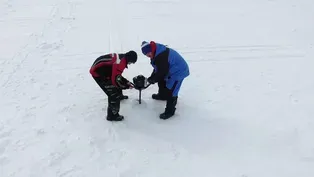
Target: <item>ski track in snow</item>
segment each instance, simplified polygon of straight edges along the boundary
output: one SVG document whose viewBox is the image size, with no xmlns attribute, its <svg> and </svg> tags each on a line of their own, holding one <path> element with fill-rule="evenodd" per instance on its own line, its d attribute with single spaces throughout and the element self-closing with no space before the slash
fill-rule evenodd
<svg viewBox="0 0 314 177">
<path fill-rule="evenodd" d="M 287 39 L 284 32 L 273 41 L 265 39 L 260 43 L 249 40 L 233 44 L 237 37 L 230 39 L 219 33 L 215 34 L 207 33 L 210 37 L 203 41 L 197 41 L 204 38 L 203 30 L 217 30 L 220 24 L 211 17 L 215 13 L 220 14 L 218 10 L 224 11 L 220 3 L 213 4 L 212 11 L 205 11 L 207 1 L 198 1 L 194 10 L 190 8 L 192 4 L 187 1 L 171 0 L 116 0 L 111 3 L 95 0 L 91 1 L 81 0 L 31 0 L 26 2 L 19 0 L 6 0 L 0 4 L 1 41 L 11 41 L 1 43 L 1 47 L 5 49 L 0 57 L 0 83 L 1 87 L 0 104 L 1 108 L 0 131 L 0 177 L 7 177 L 56 177 L 110 176 L 132 177 L 175 176 L 260 177 L 310 177 L 314 175 L 314 145 L 312 140 L 314 123 L 312 110 L 314 83 L 310 78 L 313 74 L 313 45 L 302 41 L 294 45 Z M 131 90 L 126 91 L 130 99 L 121 103 L 121 114 L 125 115 L 126 120 L 117 124 L 105 121 L 107 99 L 89 75 L 88 70 L 94 59 L 105 52 L 124 51 L 133 49 L 139 53 L 138 64 L 130 66 L 125 75 L 129 79 L 138 74 L 150 75 L 151 70 L 148 61 L 139 51 L 140 41 L 149 39 L 169 43 L 186 57 L 190 65 L 191 75 L 185 82 L 178 105 L 178 112 L 174 119 L 163 121 L 158 119 L 158 115 L 164 110 L 165 103 L 152 101 L 149 96 L 156 91 L 156 87 L 151 87 L 144 91 L 141 106 L 137 102 L 138 91 Z M 167 30 L 173 35 L 167 36 L 162 26 L 172 24 L 171 20 L 187 10 L 192 12 L 183 19 L 188 20 L 200 14 L 200 18 L 189 22 L 194 25 L 204 18 L 202 13 L 209 13 L 208 20 L 216 25 L 206 28 L 199 22 L 200 28 L 180 29 L 185 32 Z M 261 7 L 270 7 L 270 14 L 274 13 L 273 8 L 281 6 L 283 1 L 261 3 Z M 302 26 L 290 34 L 295 38 L 307 28 Z M 194 36 L 186 33 L 197 29 L 196 34 L 203 33 L 203 37 Z M 175 21 L 179 27 L 187 25 L 180 20 Z M 157 24 L 156 30 L 150 29 L 153 22 Z M 228 28 L 221 28 L 222 33 L 228 34 Z M 186 41 L 179 42 L 180 36 L 186 37 Z M 220 37 L 226 41 L 215 44 Z M 177 7 L 176 11 L 168 11 L 170 7 Z M 161 10 L 149 13 L 154 7 Z M 252 10 L 242 12 L 245 17 Z M 220 18 L 224 20 L 232 17 L 232 12 L 230 16 Z M 250 4 L 254 10 L 258 9 L 254 4 Z M 263 29 L 256 27 L 256 33 Z M 236 33 L 239 27 L 234 25 Z"/>
</svg>

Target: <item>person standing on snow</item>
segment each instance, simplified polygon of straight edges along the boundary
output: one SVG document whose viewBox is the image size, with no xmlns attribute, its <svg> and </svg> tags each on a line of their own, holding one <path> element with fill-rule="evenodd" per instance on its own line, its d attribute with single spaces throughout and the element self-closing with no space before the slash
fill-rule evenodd
<svg viewBox="0 0 314 177">
<path fill-rule="evenodd" d="M 120 101 L 129 97 L 122 95 L 122 90 L 129 89 L 133 88 L 132 84 L 126 79 L 122 76 L 122 74 L 125 68 L 128 68 L 128 65 L 137 61 L 137 53 L 133 51 L 130 51 L 124 54 L 115 54 L 117 53 L 103 55 L 98 57 L 94 62 L 90 69 L 90 73 L 96 82 L 105 93 L 108 97 L 107 118 L 108 121 L 122 121 L 125 117 L 119 114 L 120 108 Z"/>
<path fill-rule="evenodd" d="M 151 59 L 151 62 L 150 62 L 154 69 L 151 75 L 147 80 L 148 83 L 153 84 L 158 83 L 158 93 L 152 95 L 152 98 L 158 100 L 167 100 L 165 112 L 159 115 L 161 119 L 167 119 L 171 117 L 175 114 L 179 90 L 180 90 L 183 80 L 190 75 L 189 68 L 188 64 L 182 56 L 175 50 L 170 48 L 165 45 L 151 41 L 149 43 L 143 40 L 141 47 L 142 53 Z"/>
</svg>

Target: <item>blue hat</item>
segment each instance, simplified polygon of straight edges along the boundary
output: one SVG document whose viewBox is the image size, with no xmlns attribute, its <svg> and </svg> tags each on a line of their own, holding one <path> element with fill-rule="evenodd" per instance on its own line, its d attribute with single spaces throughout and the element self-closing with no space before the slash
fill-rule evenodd
<svg viewBox="0 0 314 177">
<path fill-rule="evenodd" d="M 152 52 L 152 49 L 150 43 L 149 43 L 145 41 L 143 41 L 141 47 L 142 53 L 145 55 L 150 52 Z"/>
</svg>

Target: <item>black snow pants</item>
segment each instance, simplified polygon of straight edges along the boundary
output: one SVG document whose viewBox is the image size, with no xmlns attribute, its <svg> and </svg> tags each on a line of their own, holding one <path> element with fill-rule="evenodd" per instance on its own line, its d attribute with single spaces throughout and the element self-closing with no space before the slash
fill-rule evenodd
<svg viewBox="0 0 314 177">
<path fill-rule="evenodd" d="M 162 99 L 167 101 L 165 112 L 167 114 L 174 114 L 174 111 L 175 113 L 178 97 L 176 96 L 172 96 L 175 88 L 177 84 L 176 82 L 171 90 L 166 87 L 166 81 L 164 80 L 162 80 L 158 82 L 158 94 L 159 99 Z M 156 99 L 156 96 L 155 97 Z"/>
<path fill-rule="evenodd" d="M 107 114 L 108 117 L 113 117 L 111 118 L 117 117 L 119 116 L 120 106 L 120 97 L 122 94 L 122 89 L 117 87 L 113 85 L 111 80 L 109 79 L 104 79 L 97 77 L 93 77 L 96 82 L 105 93 L 108 97 L 108 101 Z"/>
</svg>

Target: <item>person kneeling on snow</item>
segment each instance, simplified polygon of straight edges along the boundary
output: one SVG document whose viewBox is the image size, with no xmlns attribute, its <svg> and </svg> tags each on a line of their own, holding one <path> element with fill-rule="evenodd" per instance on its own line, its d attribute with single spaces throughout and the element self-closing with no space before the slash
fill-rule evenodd
<svg viewBox="0 0 314 177">
<path fill-rule="evenodd" d="M 129 68 L 126 66 L 137 61 L 137 53 L 133 51 L 130 51 L 124 54 L 115 54 L 117 53 L 103 55 L 97 58 L 94 62 L 90 69 L 90 73 L 96 82 L 105 93 L 108 97 L 107 118 L 108 121 L 122 121 L 125 116 L 119 115 L 120 107 L 120 102 L 122 99 L 126 99 L 129 97 L 122 95 L 122 90 L 129 89 L 133 88 L 132 84 L 127 79 L 122 76 L 122 74 L 125 68 Z"/>
<path fill-rule="evenodd" d="M 147 78 L 147 82 L 151 84 L 158 82 L 158 94 L 153 94 L 151 98 L 158 100 L 167 100 L 165 112 L 159 115 L 161 119 L 167 119 L 171 117 L 175 114 L 178 95 L 180 89 L 183 81 L 190 74 L 188 64 L 180 54 L 175 50 L 170 48 L 165 45 L 151 41 L 149 43 L 143 40 L 141 47 L 142 53 L 151 59 L 151 62 L 150 62 L 154 69 L 150 77 Z"/>
</svg>

